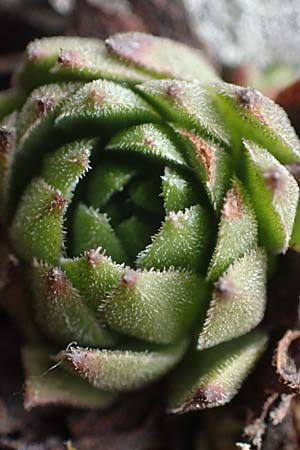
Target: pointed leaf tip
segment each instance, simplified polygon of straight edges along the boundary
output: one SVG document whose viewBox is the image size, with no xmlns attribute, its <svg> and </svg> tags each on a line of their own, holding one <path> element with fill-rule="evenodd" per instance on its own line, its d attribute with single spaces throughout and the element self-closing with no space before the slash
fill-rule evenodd
<svg viewBox="0 0 300 450">
<path fill-rule="evenodd" d="M 215 284 L 215 287 L 212 299 L 203 328 L 199 335 L 198 342 L 198 349 L 208 348 L 247 333 L 257 325 L 263 319 L 266 303 L 266 283 L 267 261 L 266 255 L 263 249 L 257 248 L 245 254 L 242 258 L 236 259 L 228 269 Z"/>
<path fill-rule="evenodd" d="M 128 64 L 139 67 L 145 71 L 152 73 L 153 76 L 170 78 L 199 79 L 203 82 L 219 79 L 216 72 L 201 53 L 197 50 L 180 43 L 167 38 L 156 37 L 149 34 L 134 32 L 116 34 L 105 41 L 108 51 L 114 56 Z"/>
<path fill-rule="evenodd" d="M 64 364 L 79 375 L 90 382 L 93 386 L 106 391 L 124 392 L 139 388 L 155 381 L 169 371 L 181 358 L 186 350 L 188 344 L 188 340 L 184 340 L 171 346 L 146 346 L 134 344 L 130 349 L 110 350 L 104 350 L 77 348 L 73 348 L 58 355 L 58 359 L 61 358 Z"/>
<path fill-rule="evenodd" d="M 246 377 L 251 371 L 266 348 L 267 338 L 265 334 L 258 332 L 253 332 L 242 337 L 238 338 L 204 351 L 192 351 L 184 360 L 172 376 L 168 401 L 168 408 L 170 413 L 184 413 L 190 411 L 215 407 L 223 405 L 229 402 L 236 394 L 240 388 Z"/>
<path fill-rule="evenodd" d="M 25 409 L 29 411 L 34 408 L 52 405 L 57 405 L 84 408 L 103 408 L 108 406 L 114 401 L 115 395 L 108 392 L 104 392 L 94 388 L 89 384 L 80 378 L 66 372 L 50 360 L 48 352 L 39 348 L 27 347 L 22 350 L 23 363 L 25 367 L 26 375 L 24 402 Z"/>
</svg>

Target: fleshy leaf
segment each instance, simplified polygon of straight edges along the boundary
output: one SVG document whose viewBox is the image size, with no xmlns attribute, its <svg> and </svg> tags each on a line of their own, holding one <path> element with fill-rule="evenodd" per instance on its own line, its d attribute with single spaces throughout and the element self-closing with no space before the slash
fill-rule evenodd
<svg viewBox="0 0 300 450">
<path fill-rule="evenodd" d="M 66 145 L 53 152 L 45 157 L 43 163 L 41 174 L 45 181 L 50 185 L 61 192 L 66 198 L 70 197 L 79 180 L 90 169 L 90 160 L 91 154 L 96 142 L 95 140 L 85 140 L 81 141 L 76 141 Z"/>
<path fill-rule="evenodd" d="M 72 224 L 73 228 L 72 251 L 73 255 L 81 255 L 84 251 L 101 247 L 106 251 L 107 255 L 112 257 L 115 262 L 120 263 L 126 262 L 127 258 L 122 247 L 121 243 L 110 224 L 107 216 L 98 212 L 91 207 L 89 208 L 82 204 L 79 204 L 75 211 Z"/>
<path fill-rule="evenodd" d="M 62 261 L 62 267 L 75 288 L 79 291 L 83 302 L 95 313 L 97 312 L 107 293 L 108 293 L 116 286 L 119 281 L 121 276 L 124 272 L 124 267 L 116 264 L 109 258 L 100 253 L 100 249 L 95 250 L 88 250 L 82 257 L 73 259 L 67 259 Z"/>
<path fill-rule="evenodd" d="M 257 246 L 257 225 L 254 211 L 247 194 L 241 183 L 236 179 L 234 179 L 232 186 L 227 192 L 222 208 L 216 245 L 209 267 L 207 279 L 211 281 L 216 281 L 230 265 L 236 259 L 241 257 L 247 252 Z"/>
<path fill-rule="evenodd" d="M 10 208 L 12 213 L 25 186 L 35 174 L 39 171 L 42 159 L 45 153 L 55 148 L 63 143 L 65 138 L 60 132 L 53 132 L 53 123 L 57 112 L 61 104 L 65 98 L 78 89 L 79 84 L 66 83 L 61 85 L 55 85 L 43 86 L 35 90 L 27 99 L 20 113 L 16 124 L 17 138 L 17 148 L 12 169 L 12 185 L 10 191 Z"/>
<path fill-rule="evenodd" d="M 111 294 L 104 307 L 104 311 L 107 322 L 113 329 L 129 336 L 160 344 L 169 344 L 175 342 L 189 333 L 195 324 L 203 319 L 203 315 L 207 305 L 208 294 L 206 286 L 202 278 L 193 273 L 170 270 L 162 272 L 154 271 L 142 272 L 129 270 L 122 278 L 118 286 Z"/>
<path fill-rule="evenodd" d="M 107 161 L 103 161 L 99 166 L 94 169 L 88 181 L 86 192 L 86 204 L 95 208 L 100 208 L 106 204 L 115 193 L 122 192 L 127 184 L 137 172 L 137 168 L 125 162 Z"/>
<path fill-rule="evenodd" d="M 134 345 L 129 350 L 104 350 L 77 348 L 72 348 L 61 353 L 57 359 L 62 359 L 64 363 L 82 377 L 88 380 L 93 386 L 104 390 L 121 392 L 140 388 L 154 381 L 169 371 L 181 358 L 186 350 L 188 341 L 184 340 L 170 346 L 160 347 L 148 346 L 147 348 L 136 350 Z"/>
<path fill-rule="evenodd" d="M 125 152 L 131 153 L 135 156 L 140 157 L 144 156 L 148 159 L 155 160 L 162 163 L 169 163 L 181 166 L 187 166 L 186 162 L 173 141 L 172 141 L 169 130 L 164 126 L 150 123 L 146 123 L 122 131 L 112 138 L 105 149 L 112 151 Z"/>
<path fill-rule="evenodd" d="M 126 63 L 132 65 L 139 67 L 145 71 L 150 73 L 155 77 L 157 76 L 169 78 L 198 79 L 204 82 L 218 79 L 216 74 L 200 52 L 181 43 L 165 38 L 157 37 L 147 34 L 135 32 L 124 33 L 116 34 L 105 41 L 108 49 L 112 54 Z"/>
<path fill-rule="evenodd" d="M 192 179 L 188 179 L 184 177 L 173 169 L 166 167 L 165 170 L 164 175 L 162 178 L 162 195 L 164 204 L 164 208 L 167 214 L 171 212 L 177 212 L 184 209 L 189 207 L 198 203 L 201 194 L 197 191 Z"/>
<path fill-rule="evenodd" d="M 49 352 L 37 348 L 27 347 L 22 350 L 23 363 L 25 367 L 26 375 L 24 405 L 26 410 L 30 410 L 35 407 L 39 407 L 49 405 L 59 405 L 83 408 L 103 408 L 108 406 L 115 400 L 115 395 L 109 392 L 105 392 L 94 388 L 89 384 L 83 380 L 62 370 L 55 364 L 49 360 Z"/>
<path fill-rule="evenodd" d="M 99 347 L 115 345 L 116 340 L 113 334 L 99 325 L 89 309 L 85 306 L 77 289 L 74 288 L 64 273 L 60 268 L 48 266 L 41 263 L 36 262 L 31 270 L 31 284 L 33 295 L 32 305 L 36 322 L 42 328 L 41 332 L 51 340 L 63 345 L 67 345 L 74 341 L 80 345 L 86 345 Z"/>
<path fill-rule="evenodd" d="M 246 154 L 244 159 L 245 179 L 245 183 L 251 194 L 259 226 L 259 238 L 261 244 L 276 253 L 285 252 L 288 247 L 292 232 L 295 219 L 299 196 L 299 189 L 296 181 L 286 168 L 282 165 L 266 150 L 249 141 L 245 141 L 244 144 Z"/>
<path fill-rule="evenodd" d="M 199 205 L 195 205 L 177 213 L 171 212 L 164 221 L 160 230 L 152 239 L 152 244 L 147 247 L 137 258 L 137 266 L 144 269 L 161 269 L 173 267 L 178 269 L 185 268 L 197 272 L 203 268 L 208 256 L 209 242 L 209 221 L 208 216 L 204 208 Z"/>
<path fill-rule="evenodd" d="M 122 244 L 130 260 L 133 262 L 137 254 L 149 244 L 150 244 L 151 236 L 157 229 L 154 224 L 145 220 L 141 217 L 137 215 L 134 215 L 121 222 L 116 228 L 116 233 Z"/>
<path fill-rule="evenodd" d="M 137 86 L 136 88 L 147 101 L 154 106 L 167 121 L 173 122 L 189 130 L 194 130 L 200 133 L 204 138 L 209 137 L 220 142 L 230 143 L 230 134 L 227 127 L 224 126 L 224 120 L 217 109 L 214 97 L 207 88 L 200 83 L 196 81 L 160 80 L 153 80 Z"/>
<path fill-rule="evenodd" d="M 174 128 L 181 138 L 182 144 L 185 150 L 186 159 L 191 167 L 195 170 L 195 173 L 203 185 L 211 202 L 212 205 L 216 211 L 219 211 L 224 196 L 230 179 L 232 175 L 232 163 L 229 152 L 223 147 L 217 144 L 204 139 L 195 132 L 180 128 Z"/>
<path fill-rule="evenodd" d="M 95 136 L 101 133 L 109 134 L 129 126 L 145 122 L 160 122 L 161 120 L 159 116 L 152 107 L 130 89 L 113 82 L 105 80 L 96 80 L 90 83 L 87 83 L 66 101 L 62 107 L 58 116 L 55 122 L 55 126 L 74 138 L 74 135 L 83 136 Z"/>
<path fill-rule="evenodd" d="M 246 333 L 255 327 L 262 319 L 264 314 L 266 303 L 266 281 L 267 263 L 265 251 L 259 248 L 249 252 L 241 258 L 234 261 L 234 262 L 216 283 L 212 300 L 207 313 L 207 317 L 198 339 L 198 349 L 208 348 Z"/>
<path fill-rule="evenodd" d="M 59 191 L 51 187 L 42 179 L 38 178 L 33 180 L 26 190 L 22 198 L 14 218 L 11 229 L 11 238 L 17 254 L 25 260 L 30 262 L 34 258 L 56 264 L 59 260 L 62 253 L 63 239 L 63 235 L 62 222 L 66 204 L 66 200 Z"/>
<path fill-rule="evenodd" d="M 265 148 L 271 153 L 282 163 L 300 162 L 300 144 L 295 131 L 290 122 L 287 115 L 284 110 L 270 99 L 264 96 L 253 88 L 236 86 L 225 83 L 216 83 L 212 89 L 216 94 L 216 100 L 225 121 L 231 129 L 233 142 L 237 145 L 242 142 L 242 138 L 251 140 Z"/>
<path fill-rule="evenodd" d="M 210 408 L 226 404 L 231 400 L 240 388 L 245 378 L 253 368 L 255 364 L 265 350 L 267 341 L 266 335 L 258 332 L 254 332 L 239 338 L 204 351 L 193 351 L 185 358 L 180 366 L 176 371 L 171 382 L 168 404 L 169 411 L 173 413 L 182 413 L 194 410 Z"/>
<path fill-rule="evenodd" d="M 68 98 L 73 93 L 83 85 L 80 83 L 65 83 L 63 84 L 57 84 L 45 85 L 35 89 L 27 99 L 19 115 L 17 125 L 17 135 L 19 147 L 26 144 L 26 147 L 30 147 L 34 146 L 37 152 L 45 152 L 45 148 L 42 150 L 37 148 L 41 139 L 50 138 L 50 142 L 46 139 L 44 144 L 48 149 L 52 139 L 53 144 L 55 145 L 57 141 L 52 128 L 55 115 L 58 111 L 63 100 Z"/>
<path fill-rule="evenodd" d="M 124 64 L 110 57 L 104 43 L 97 39 L 77 37 L 47 37 L 49 38 L 37 39 L 29 44 L 27 48 L 23 63 L 18 73 L 18 83 L 27 90 L 31 90 L 35 87 L 42 84 L 60 82 L 66 80 L 76 80 L 89 81 L 100 78 L 105 78 L 121 82 L 125 81 L 132 84 L 151 78 L 146 73 Z"/>
</svg>

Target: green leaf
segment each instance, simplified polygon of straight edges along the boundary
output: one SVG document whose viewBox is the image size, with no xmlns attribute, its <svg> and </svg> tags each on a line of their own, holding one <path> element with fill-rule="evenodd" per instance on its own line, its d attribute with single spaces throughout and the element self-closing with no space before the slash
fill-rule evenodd
<svg viewBox="0 0 300 450">
<path fill-rule="evenodd" d="M 89 208 L 82 204 L 79 204 L 75 210 L 72 225 L 72 253 L 75 255 L 81 255 L 84 251 L 101 247 L 103 248 L 108 256 L 111 256 L 114 261 L 118 263 L 124 263 L 127 259 L 121 243 L 110 224 L 107 216 L 98 212 L 91 207 Z"/>
<path fill-rule="evenodd" d="M 170 132 L 165 126 L 150 123 L 146 123 L 124 130 L 123 130 L 113 137 L 106 147 L 107 150 L 112 151 L 133 153 L 132 154 L 137 157 L 147 157 L 147 161 L 152 160 L 164 163 L 169 163 L 174 165 L 183 166 L 187 165 L 184 158 L 180 153 L 177 146 L 172 140 Z"/>
<path fill-rule="evenodd" d="M 146 122 L 160 122 L 161 120 L 159 116 L 152 107 L 130 89 L 113 82 L 104 80 L 96 80 L 92 82 L 87 83 L 66 101 L 62 107 L 58 116 L 55 121 L 55 126 L 72 137 L 77 136 L 93 136 L 103 134 L 109 134 L 129 126 Z"/>
<path fill-rule="evenodd" d="M 39 406 L 60 405 L 72 407 L 87 408 L 104 408 L 108 406 L 116 399 L 114 394 L 93 388 L 90 384 L 79 378 L 62 370 L 55 364 L 49 360 L 49 353 L 44 349 L 29 347 L 25 347 L 22 352 L 23 363 L 25 367 L 26 375 L 24 402 L 25 409 L 29 411 L 33 408 Z"/>
<path fill-rule="evenodd" d="M 198 79 L 203 82 L 212 81 L 219 79 L 217 75 L 201 53 L 197 50 L 180 43 L 167 38 L 157 37 L 147 34 L 134 32 L 116 34 L 106 40 L 105 42 L 109 51 L 115 57 L 127 64 L 138 67 L 151 74 L 153 78 L 158 77 L 169 78 Z"/>
<path fill-rule="evenodd" d="M 95 140 L 83 140 L 73 142 L 62 147 L 48 155 L 44 158 L 42 167 L 41 174 L 45 181 L 54 188 L 59 190 L 66 198 L 70 198 L 76 186 L 80 180 L 90 168 L 90 159 L 92 151 L 95 146 L 96 142 Z"/>
<path fill-rule="evenodd" d="M 222 143 L 230 144 L 230 134 L 228 129 L 224 124 L 224 119 L 220 114 L 216 107 L 216 102 L 208 87 L 203 86 L 202 84 L 196 81 L 160 80 L 152 80 L 137 86 L 136 89 L 147 101 L 155 107 L 166 121 L 174 122 L 176 124 L 189 130 L 199 133 L 204 138 L 210 137 L 214 141 L 218 141 Z"/>
<path fill-rule="evenodd" d="M 168 168 L 170 167 L 165 167 L 164 175 L 162 178 L 162 195 L 164 204 L 164 208 L 167 214 L 171 212 L 177 212 L 184 209 L 189 207 L 198 203 L 201 196 L 194 185 L 194 180 L 186 178 L 180 174 L 174 169 Z"/>
<path fill-rule="evenodd" d="M 146 221 L 139 215 L 134 215 L 129 218 L 122 221 L 116 228 L 116 234 L 122 243 L 123 246 L 131 261 L 135 260 L 137 254 L 149 244 L 151 240 L 151 235 L 156 231 L 156 227 L 151 223 Z"/>
<path fill-rule="evenodd" d="M 250 192 L 258 221 L 259 239 L 261 245 L 266 247 L 275 253 L 286 252 L 292 233 L 295 219 L 299 196 L 299 188 L 296 181 L 286 168 L 279 163 L 268 151 L 249 141 L 245 141 L 244 146 L 245 150 L 244 169 L 245 183 Z"/>
<path fill-rule="evenodd" d="M 11 228 L 10 234 L 16 252 L 23 260 L 31 262 L 33 258 L 55 264 L 59 261 L 63 248 L 63 218 L 66 204 L 66 200 L 59 191 L 48 185 L 43 179 L 37 178 L 32 181 L 25 191 L 15 215 Z"/>
<path fill-rule="evenodd" d="M 63 101 L 83 85 L 80 83 L 65 83 L 59 84 L 44 85 L 34 90 L 27 99 L 19 115 L 17 125 L 17 137 L 19 146 L 33 147 L 39 156 L 45 153 L 46 149 L 49 149 L 49 145 L 57 143 L 56 137 L 53 133 L 53 123 L 56 115 Z M 45 148 L 41 149 L 39 143 L 45 139 Z"/>
<path fill-rule="evenodd" d="M 119 284 L 110 295 L 104 307 L 104 314 L 109 325 L 115 330 L 129 336 L 160 344 L 172 344 L 190 333 L 195 324 L 203 319 L 203 315 L 207 305 L 208 294 L 205 281 L 194 273 L 176 271 L 171 269 L 163 272 L 154 271 L 142 272 L 129 270 L 122 278 Z"/>
<path fill-rule="evenodd" d="M 229 184 L 233 168 L 232 159 L 226 148 L 222 146 L 204 139 L 193 131 L 189 131 L 185 129 L 175 127 L 175 131 L 180 137 L 181 146 L 185 149 L 185 157 L 189 164 L 194 169 L 195 174 L 202 184 L 215 211 L 219 212 L 224 196 Z"/>
<path fill-rule="evenodd" d="M 20 113 L 16 124 L 17 136 L 17 147 L 12 168 L 12 178 L 11 188 L 9 192 L 9 211 L 11 216 L 15 208 L 20 197 L 26 186 L 35 174 L 39 173 L 42 159 L 46 152 L 52 150 L 63 143 L 65 138 L 60 132 L 53 132 L 53 123 L 58 110 L 62 102 L 66 98 L 80 86 L 77 84 L 68 83 L 68 84 L 45 86 L 37 89 L 29 96 Z"/>
<path fill-rule="evenodd" d="M 207 261 L 209 245 L 209 221 L 208 216 L 204 208 L 199 205 L 195 205 L 177 213 L 171 212 L 164 221 L 160 230 L 152 239 L 152 244 L 137 256 L 137 266 L 144 269 L 161 269 L 173 267 L 178 269 L 183 268 L 197 272 L 204 268 Z"/>
<path fill-rule="evenodd" d="M 110 56 L 104 43 L 98 39 L 87 38 L 69 37 L 51 37 L 41 39 L 37 39 L 29 44 L 27 48 L 23 63 L 18 72 L 17 76 L 18 84 L 27 90 L 31 90 L 37 86 L 42 84 L 59 82 L 67 80 L 76 80 L 89 81 L 100 78 L 104 78 L 122 82 L 126 82 L 133 84 L 151 78 L 141 71 L 120 62 Z"/>
<path fill-rule="evenodd" d="M 248 139 L 265 148 L 277 158 L 282 163 L 300 162 L 300 142 L 284 110 L 270 99 L 264 96 L 253 88 L 236 86 L 225 83 L 217 83 L 212 87 L 211 92 L 214 92 L 218 107 L 227 125 L 231 130 L 232 136 L 232 140 L 239 148 L 243 139 Z"/>
<path fill-rule="evenodd" d="M 198 340 L 198 349 L 202 349 L 211 347 L 244 334 L 248 332 L 256 326 L 263 319 L 266 303 L 266 284 L 267 262 L 265 250 L 258 248 L 244 255 L 241 259 L 236 259 L 215 285 L 212 300 L 209 307 L 203 329 L 200 333 Z"/>
<path fill-rule="evenodd" d="M 90 310 L 85 306 L 77 289 L 74 288 L 69 280 L 61 269 L 36 262 L 30 270 L 31 288 L 33 293 L 32 304 L 33 311 L 36 322 L 39 326 L 40 331 L 52 341 L 65 346 L 75 341 L 79 345 L 100 347 L 113 346 L 116 342 L 116 338 L 109 330 L 100 327 Z"/>
<path fill-rule="evenodd" d="M 94 168 L 88 181 L 86 191 L 86 201 L 88 205 L 97 208 L 102 208 L 111 198 L 115 194 L 123 191 L 125 187 L 137 172 L 137 168 L 133 165 L 126 162 L 112 160 L 114 161 L 101 161 L 99 166 Z"/>
<path fill-rule="evenodd" d="M 257 225 L 255 214 L 246 190 L 238 180 L 234 178 L 232 186 L 227 192 L 222 208 L 216 245 L 210 263 L 207 278 L 210 281 L 216 281 L 223 273 L 236 259 L 241 257 L 250 250 L 256 247 L 258 238 Z"/>
<path fill-rule="evenodd" d="M 111 224 L 114 229 L 124 220 L 124 217 L 127 217 L 128 213 L 127 207 L 129 206 L 126 200 L 124 201 L 124 196 L 120 195 L 115 195 L 108 202 L 103 209 L 104 213 L 109 217 L 110 221 Z"/>
<path fill-rule="evenodd" d="M 62 261 L 62 267 L 68 277 L 71 281 L 73 286 L 79 291 L 83 301 L 94 313 L 98 313 L 99 307 L 106 297 L 106 296 L 118 283 L 124 271 L 124 266 L 113 263 L 111 259 L 100 253 L 100 249 L 95 250 L 88 250 L 82 257 L 73 259 L 66 259 Z"/>
<path fill-rule="evenodd" d="M 155 381 L 169 371 L 181 358 L 186 350 L 188 341 L 184 340 L 170 346 L 160 347 L 150 346 L 146 347 L 134 345 L 129 349 L 117 350 L 104 350 L 77 348 L 72 348 L 59 354 L 57 359 L 60 359 L 77 374 L 86 379 L 94 386 L 100 389 L 119 392 L 129 391 L 140 388 Z"/>
<path fill-rule="evenodd" d="M 266 335 L 258 332 L 255 332 L 204 351 L 193 351 L 185 358 L 180 366 L 174 374 L 170 387 L 168 405 L 169 412 L 176 413 L 184 413 L 189 411 L 210 408 L 226 404 L 231 400 L 238 391 L 247 375 L 249 374 L 265 350 L 267 341 Z"/>
</svg>

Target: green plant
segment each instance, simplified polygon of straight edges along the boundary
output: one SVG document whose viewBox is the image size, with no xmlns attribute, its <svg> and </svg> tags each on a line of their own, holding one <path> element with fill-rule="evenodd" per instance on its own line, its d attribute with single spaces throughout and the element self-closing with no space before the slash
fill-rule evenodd
<svg viewBox="0 0 300 450">
<path fill-rule="evenodd" d="M 265 308 L 268 258 L 300 242 L 295 220 L 299 196 L 298 185 L 284 165 L 300 161 L 299 141 L 283 110 L 255 90 L 222 83 L 197 52 L 172 41 L 136 33 L 115 35 L 104 43 L 97 40 L 78 38 L 49 38 L 32 42 L 15 77 L 18 92 L 3 93 L 0 101 L 4 117 L 1 128 L 1 184 L 2 216 L 8 230 L 14 252 L 20 260 L 27 286 L 29 318 L 33 330 L 32 345 L 24 350 L 25 366 L 28 374 L 25 403 L 28 408 L 50 402 L 87 406 L 104 406 L 115 398 L 116 393 L 136 389 L 155 381 L 174 369 L 168 379 L 168 411 L 181 412 L 220 405 L 230 401 L 266 347 L 267 338 L 263 331 L 253 330 L 262 320 Z M 23 102 L 24 93 L 29 96 L 19 111 L 14 110 Z M 50 358 L 58 364 L 49 372 Z M 30 377 L 45 370 L 44 377 Z"/>
</svg>

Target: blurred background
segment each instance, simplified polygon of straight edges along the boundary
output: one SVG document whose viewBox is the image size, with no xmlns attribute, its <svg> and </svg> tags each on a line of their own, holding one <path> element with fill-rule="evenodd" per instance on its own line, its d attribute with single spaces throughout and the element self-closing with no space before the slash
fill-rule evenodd
<svg viewBox="0 0 300 450">
<path fill-rule="evenodd" d="M 288 84 L 297 77 L 299 68 L 300 36 L 300 9 L 299 0 L 144 0 L 0 0 L 0 76 L 3 83 L 7 82 L 12 68 L 25 44 L 35 37 L 57 34 L 72 34 L 104 38 L 111 33 L 130 30 L 150 32 L 154 34 L 168 36 L 202 49 L 219 68 L 226 80 L 244 84 L 250 84 L 273 95 L 272 89 L 278 89 Z"/>
</svg>

